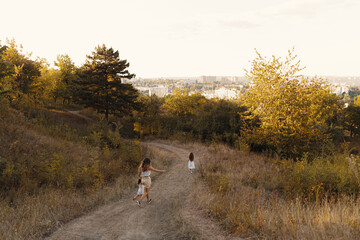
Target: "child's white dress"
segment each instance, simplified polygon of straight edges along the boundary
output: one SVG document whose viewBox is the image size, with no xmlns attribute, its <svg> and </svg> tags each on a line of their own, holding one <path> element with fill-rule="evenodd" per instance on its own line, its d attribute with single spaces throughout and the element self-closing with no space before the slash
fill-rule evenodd
<svg viewBox="0 0 360 240">
<path fill-rule="evenodd" d="M 191 169 L 195 169 L 195 166 L 194 161 L 190 161 L 189 159 L 188 164 L 188 168 Z"/>
<path fill-rule="evenodd" d="M 137 195 L 143 195 L 144 193 L 144 187 L 140 182 L 138 190 Z"/>
</svg>

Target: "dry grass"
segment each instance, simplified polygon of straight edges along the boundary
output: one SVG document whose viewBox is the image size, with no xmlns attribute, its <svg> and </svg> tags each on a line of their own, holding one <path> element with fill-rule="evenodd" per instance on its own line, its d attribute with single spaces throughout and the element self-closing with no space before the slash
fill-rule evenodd
<svg viewBox="0 0 360 240">
<path fill-rule="evenodd" d="M 21 198 L 19 197 L 10 205 L 4 201 L 0 201 L 0 239 L 39 239 L 55 230 L 58 227 L 74 218 L 79 216 L 99 205 L 119 199 L 121 196 L 131 184 L 131 177 L 123 177 L 113 184 L 109 186 L 98 189 L 85 189 L 81 191 L 54 189 L 44 189 L 41 193 L 34 195 L 25 195 Z"/>
<path fill-rule="evenodd" d="M 65 223 L 79 216 L 84 214 L 100 205 L 119 200 L 124 195 L 131 191 L 131 195 L 136 189 L 136 168 L 131 175 L 126 174 L 118 177 L 114 183 L 109 184 L 96 188 L 92 187 L 79 189 L 56 189 L 52 187 L 42 189 L 36 194 L 21 194 L 17 191 L 13 203 L 4 200 L 0 201 L 0 239 L 39 239 L 48 235 Z M 150 148 L 143 146 L 143 156 L 149 156 L 156 162 L 156 166 L 161 168 L 170 164 L 169 158 L 164 151 L 154 148 Z M 154 174 L 155 179 L 157 174 Z"/>
<path fill-rule="evenodd" d="M 278 166 L 273 160 L 257 155 L 236 151 L 220 145 L 212 145 L 207 147 L 199 144 L 186 145 L 194 151 L 201 178 L 205 180 L 208 189 L 199 188 L 195 189 L 196 195 L 196 200 L 210 216 L 218 220 L 224 228 L 235 234 L 253 239 L 360 239 L 360 200 L 350 196 L 336 196 L 328 197 L 324 194 L 318 202 L 297 198 L 285 198 L 277 189 L 281 178 Z"/>
<path fill-rule="evenodd" d="M 0 239 L 39 239 L 50 233 L 63 224 L 107 202 L 118 200 L 130 187 L 133 192 L 136 188 L 136 173 L 137 167 L 143 156 L 151 156 L 159 167 L 169 164 L 169 159 L 165 157 L 165 153 L 149 149 L 145 146 L 141 147 L 138 142 L 129 142 L 124 140 L 115 132 L 106 129 L 107 126 L 98 126 L 86 125 L 82 117 L 60 111 L 48 111 L 42 110 L 35 112 L 32 118 L 20 112 L 0 105 L 0 169 Z M 84 136 L 95 131 L 107 134 L 104 141 L 103 136 L 91 135 L 84 140 Z M 119 146 L 112 149 L 107 146 L 109 142 Z M 92 137 L 92 144 L 87 140 Z M 84 130 L 80 133 L 79 126 Z M 86 128 L 94 129 L 92 132 Z"/>
<path fill-rule="evenodd" d="M 181 215 L 181 207 L 183 207 L 183 205 L 179 200 L 175 200 L 172 207 L 173 207 L 173 211 L 174 213 L 173 218 L 175 219 L 177 227 L 176 238 L 177 239 L 197 240 L 201 239 L 200 235 L 196 230 L 192 224 L 184 220 L 184 219 Z"/>
</svg>

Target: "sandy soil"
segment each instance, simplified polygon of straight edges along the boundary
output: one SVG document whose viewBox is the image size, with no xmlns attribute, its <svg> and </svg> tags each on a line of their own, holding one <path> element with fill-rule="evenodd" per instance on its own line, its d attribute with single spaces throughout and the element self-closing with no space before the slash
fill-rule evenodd
<svg viewBox="0 0 360 240">
<path fill-rule="evenodd" d="M 72 221 L 62 227 L 47 239 L 77 239 L 88 240 L 97 239 L 101 240 L 110 239 L 236 239 L 224 233 L 217 224 L 209 219 L 198 209 L 191 196 L 191 190 L 196 178 L 196 173 L 190 174 L 187 168 L 187 161 L 189 150 L 162 143 L 148 143 L 151 147 L 155 147 L 163 149 L 173 155 L 173 161 L 167 172 L 157 176 L 152 183 L 150 191 L 150 196 L 153 201 L 148 205 L 144 199 L 140 209 L 132 199 L 137 190 L 127 194 L 122 200 L 103 206 L 88 214 Z M 156 169 L 156 162 L 153 164 Z"/>
</svg>

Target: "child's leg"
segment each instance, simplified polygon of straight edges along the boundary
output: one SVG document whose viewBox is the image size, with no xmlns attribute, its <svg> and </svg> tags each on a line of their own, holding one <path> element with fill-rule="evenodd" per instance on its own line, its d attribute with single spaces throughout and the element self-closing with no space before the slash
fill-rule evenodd
<svg viewBox="0 0 360 240">
<path fill-rule="evenodd" d="M 134 200 L 139 196 L 141 196 L 137 194 L 133 197 L 133 201 Z"/>
</svg>

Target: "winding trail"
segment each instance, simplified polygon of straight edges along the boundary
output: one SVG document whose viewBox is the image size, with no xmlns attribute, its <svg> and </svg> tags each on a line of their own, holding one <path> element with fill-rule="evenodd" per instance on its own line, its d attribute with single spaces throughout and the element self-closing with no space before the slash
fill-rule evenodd
<svg viewBox="0 0 360 240">
<path fill-rule="evenodd" d="M 236 239 L 223 232 L 217 224 L 205 217 L 192 201 L 191 194 L 191 188 L 196 176 L 190 174 L 187 168 L 187 161 L 189 150 L 161 143 L 152 142 L 147 144 L 151 147 L 160 148 L 173 155 L 173 161 L 167 172 L 158 175 L 152 184 L 150 195 L 153 201 L 149 206 L 144 199 L 140 209 L 131 198 L 136 193 L 136 189 L 126 195 L 122 200 L 102 206 L 90 213 L 74 220 L 65 225 L 51 235 L 48 239 L 54 240 L 65 239 L 85 240 L 134 239 Z"/>
<path fill-rule="evenodd" d="M 72 111 L 71 110 L 67 110 L 67 112 L 76 116 L 80 118 L 85 120 L 85 121 L 89 123 L 93 123 L 94 121 L 94 119 L 92 119 L 83 114 L 80 113 L 80 110 L 76 110 Z"/>
</svg>

